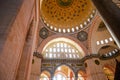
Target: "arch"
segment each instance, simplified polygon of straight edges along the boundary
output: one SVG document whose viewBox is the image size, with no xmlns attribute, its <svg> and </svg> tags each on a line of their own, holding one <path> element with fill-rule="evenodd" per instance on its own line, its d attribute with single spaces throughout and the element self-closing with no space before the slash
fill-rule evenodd
<svg viewBox="0 0 120 80">
<path fill-rule="evenodd" d="M 41 73 L 45 71 L 49 72 L 51 74 L 52 73 L 49 69 L 45 68 L 47 69 L 41 69 Z"/>
<path fill-rule="evenodd" d="M 75 43 L 77 47 L 78 48 L 80 48 L 77 50 L 81 50 L 81 51 L 83 54 L 82 58 L 83 57 L 87 54 L 87 49 L 83 46 L 84 45 L 80 43 L 79 40 L 76 39 L 70 36 L 66 35 L 54 35 L 47 38 L 48 39 L 43 40 L 41 44 L 38 48 L 38 52 L 42 53 L 42 52 L 44 48 L 49 42 L 50 41 L 54 40 L 58 38 L 63 38 L 70 41 Z M 65 42 L 67 42 L 66 40 Z"/>
<path fill-rule="evenodd" d="M 43 49 L 42 54 L 44 58 L 51 58 L 54 59 L 52 58 L 57 59 L 59 58 L 60 59 L 67 59 L 65 58 L 70 59 L 83 58 L 85 55 L 83 51 L 80 46 L 77 45 L 79 44 L 77 44 L 73 41 L 69 39 L 65 38 L 57 38 L 55 39 L 54 39 L 50 41 L 45 45 Z"/>
<path fill-rule="evenodd" d="M 92 36 L 94 35 L 96 34 L 94 34 L 98 27 L 101 21 L 100 16 L 96 15 L 94 19 L 93 18 L 93 23 L 91 24 L 90 29 L 88 35 L 88 42 L 89 52 L 92 53 L 93 53 L 92 46 L 92 39 L 93 41 Z"/>
<path fill-rule="evenodd" d="M 89 32 L 89 34 L 88 43 L 89 41 L 88 45 L 89 43 L 90 53 L 96 53 L 97 55 L 97 52 L 101 46 L 108 45 L 108 44 L 111 45 L 115 46 L 114 43 L 114 41 L 109 32 L 107 29 L 108 28 L 104 28 L 105 26 L 103 22 L 100 18 L 99 16 L 96 16 L 94 23 L 92 24 Z M 100 26 L 102 26 L 101 29 L 100 28 L 99 30 Z M 106 35 L 102 36 L 104 35 L 102 34 L 108 34 Z"/>
<path fill-rule="evenodd" d="M 79 70 L 78 73 L 78 80 L 86 80 L 86 75 L 85 71 L 81 70 Z"/>
<path fill-rule="evenodd" d="M 109 69 L 110 70 L 114 73 L 115 73 L 115 68 L 112 66 L 108 64 L 105 64 L 103 68 L 104 68 L 104 67 Z"/>
<path fill-rule="evenodd" d="M 46 70 L 42 71 L 42 73 L 40 75 L 40 80 L 50 80 L 51 76 L 50 72 L 49 72 Z"/>
<path fill-rule="evenodd" d="M 107 46 L 113 47 L 117 49 L 118 49 L 118 47 L 114 45 L 110 44 L 106 44 L 101 46 L 95 51 L 99 52 L 101 48 Z"/>
<path fill-rule="evenodd" d="M 63 65 L 68 67 L 75 73 L 74 67 L 73 69 L 72 66 L 68 65 L 70 64 L 63 63 L 58 65 L 57 65 L 54 70 L 55 71 L 59 68 L 57 67 L 63 66 Z"/>
<path fill-rule="evenodd" d="M 41 54 L 42 52 L 42 51 L 45 45 L 50 41 L 57 38 L 66 38 L 71 40 L 75 42 L 77 43 L 75 44 L 77 44 L 81 47 L 85 54 L 86 55 L 87 55 L 87 51 L 88 52 L 86 48 L 80 41 L 75 38 L 68 35 L 64 35 L 60 34 L 61 35 L 56 34 L 56 35 L 49 36 L 49 37 L 43 40 L 38 48 L 38 50 Z"/>
<path fill-rule="evenodd" d="M 117 47 L 110 45 L 106 45 L 101 47 L 100 48 L 98 51 L 99 55 L 100 53 L 101 59 L 108 59 L 118 56 L 119 52 L 119 49 Z"/>
<path fill-rule="evenodd" d="M 103 70 L 105 74 L 109 80 L 114 80 L 114 72 L 111 66 L 107 65 L 108 66 L 104 66 L 103 69 Z"/>
<path fill-rule="evenodd" d="M 54 76 L 55 76 L 59 74 L 61 74 L 67 78 L 65 79 L 64 80 L 65 80 L 69 78 L 70 79 L 71 79 L 75 78 L 75 74 L 73 70 L 71 69 L 72 68 L 66 65 L 62 64 L 63 65 L 58 65 L 60 66 L 56 67 L 54 74 Z M 60 79 L 62 80 L 64 79 Z"/>
</svg>

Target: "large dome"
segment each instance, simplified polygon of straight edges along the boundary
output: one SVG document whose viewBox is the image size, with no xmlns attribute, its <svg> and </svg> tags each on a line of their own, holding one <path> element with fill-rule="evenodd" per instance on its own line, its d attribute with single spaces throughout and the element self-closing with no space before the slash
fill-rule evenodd
<svg viewBox="0 0 120 80">
<path fill-rule="evenodd" d="M 67 33 L 72 32 L 78 31 L 83 28 L 90 22 L 94 15 L 95 11 L 93 6 L 91 0 L 42 0 L 41 3 L 41 9 L 42 19 L 48 28 L 49 28 L 54 31 L 59 32 Z"/>
</svg>

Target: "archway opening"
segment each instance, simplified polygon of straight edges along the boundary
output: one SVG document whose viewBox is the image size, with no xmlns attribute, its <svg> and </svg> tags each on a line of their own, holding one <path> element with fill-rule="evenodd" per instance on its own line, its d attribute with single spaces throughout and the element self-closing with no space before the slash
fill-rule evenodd
<svg viewBox="0 0 120 80">
<path fill-rule="evenodd" d="M 75 75 L 73 70 L 77 70 L 77 68 L 75 69 L 74 67 L 79 67 L 77 66 L 82 64 L 79 64 L 77 60 L 78 60 L 82 59 L 85 55 L 85 51 L 84 53 L 82 46 L 81 48 L 80 44 L 76 43 L 75 40 L 72 40 L 68 38 L 62 37 L 59 38 L 57 38 L 53 39 L 47 43 L 44 47 L 42 51 L 43 58 L 43 62 L 42 69 L 47 69 L 51 70 L 52 74 L 51 73 L 51 78 L 54 80 L 74 80 L 76 79 L 78 74 Z M 74 62 L 75 62 L 75 64 L 71 63 Z M 58 66 L 60 67 L 57 67 Z"/>
<path fill-rule="evenodd" d="M 40 76 L 40 80 L 50 80 L 50 73 L 47 71 L 43 71 Z"/>
<path fill-rule="evenodd" d="M 82 71 L 80 70 L 78 73 L 78 79 L 76 80 L 85 80 L 86 76 L 86 74 Z"/>
<path fill-rule="evenodd" d="M 58 67 L 55 71 L 54 75 L 53 80 L 75 80 L 75 76 L 73 71 L 67 66 L 66 65 L 62 65 Z"/>
<path fill-rule="evenodd" d="M 108 67 L 104 67 L 103 69 L 106 76 L 107 76 L 108 80 L 114 80 L 114 72 L 110 69 Z"/>
</svg>

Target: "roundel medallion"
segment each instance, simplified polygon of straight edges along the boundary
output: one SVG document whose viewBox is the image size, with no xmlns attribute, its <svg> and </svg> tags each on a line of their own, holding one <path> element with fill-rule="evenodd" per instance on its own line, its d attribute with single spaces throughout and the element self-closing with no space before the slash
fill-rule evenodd
<svg viewBox="0 0 120 80">
<path fill-rule="evenodd" d="M 77 38 L 81 41 L 83 41 L 87 40 L 88 36 L 87 32 L 83 31 L 82 31 L 77 34 Z"/>
<path fill-rule="evenodd" d="M 43 39 L 47 38 L 49 33 L 47 29 L 45 27 L 41 28 L 41 29 L 39 33 L 39 36 Z"/>
</svg>

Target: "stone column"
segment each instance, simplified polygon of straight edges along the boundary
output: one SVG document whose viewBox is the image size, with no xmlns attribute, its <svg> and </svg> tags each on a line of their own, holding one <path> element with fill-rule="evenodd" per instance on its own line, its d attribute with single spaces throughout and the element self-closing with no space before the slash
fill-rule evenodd
<svg viewBox="0 0 120 80">
<path fill-rule="evenodd" d="M 40 73 L 41 69 L 41 60 L 43 60 L 39 57 L 34 56 L 32 62 L 31 75 L 30 80 L 39 80 L 40 79 L 40 75 L 41 71 Z"/>
<path fill-rule="evenodd" d="M 1 4 L 0 7 L 0 12 L 1 10 L 0 15 L 0 80 L 16 80 L 16 77 L 19 66 L 20 61 L 23 51 L 25 40 L 26 34 L 28 30 L 29 26 L 28 25 L 30 22 L 30 20 L 32 13 L 31 13 L 33 9 L 34 1 L 35 0 L 17 0 L 19 1 L 13 0 L 1 0 L 0 3 Z"/>
<path fill-rule="evenodd" d="M 85 62 L 85 64 L 87 76 L 86 80 L 107 80 L 107 78 L 104 73 L 103 70 L 103 69 L 100 62 L 98 58 L 90 58 L 92 59 L 87 59 Z"/>
<path fill-rule="evenodd" d="M 34 21 L 32 20 L 28 31 L 27 34 L 24 46 L 21 58 L 18 70 L 16 80 L 29 80 L 30 76 L 31 68 L 33 53 L 35 48 L 36 43 L 36 39 L 33 38 L 36 38 L 35 34 L 36 36 L 35 32 L 37 31 L 36 28 L 35 29 L 33 23 L 34 25 Z"/>
<path fill-rule="evenodd" d="M 51 72 L 50 80 L 53 80 L 54 76 L 54 72 Z"/>
<path fill-rule="evenodd" d="M 75 80 L 78 80 L 78 73 L 76 71 L 75 76 Z"/>
<path fill-rule="evenodd" d="M 17 73 L 17 75 L 16 80 L 30 80 L 31 73 L 31 69 L 32 63 L 33 53 L 36 47 L 37 43 L 38 28 L 39 22 L 39 9 L 38 8 L 39 4 L 39 0 L 32 0 L 33 2 L 32 9 L 31 13 L 32 11 L 31 17 L 29 18 L 31 22 L 29 25 L 29 28 L 25 39 L 27 39 L 25 41 L 23 50 L 20 61 L 19 66 Z M 34 16 L 34 20 L 33 18 Z"/>
<path fill-rule="evenodd" d="M 33 52 L 32 54 L 33 50 L 32 52 L 32 35 L 29 34 L 25 43 L 24 47 L 21 58 L 18 70 L 16 80 L 28 80 L 28 76 L 30 75 L 29 69 L 30 71 L 30 66 Z"/>
<path fill-rule="evenodd" d="M 120 9 L 116 4 L 111 1 L 113 0 L 92 0 L 92 1 L 100 14 L 105 24 L 106 24 L 107 28 L 111 34 L 118 46 L 120 49 L 120 35 L 119 37 L 120 33 Z"/>
</svg>

